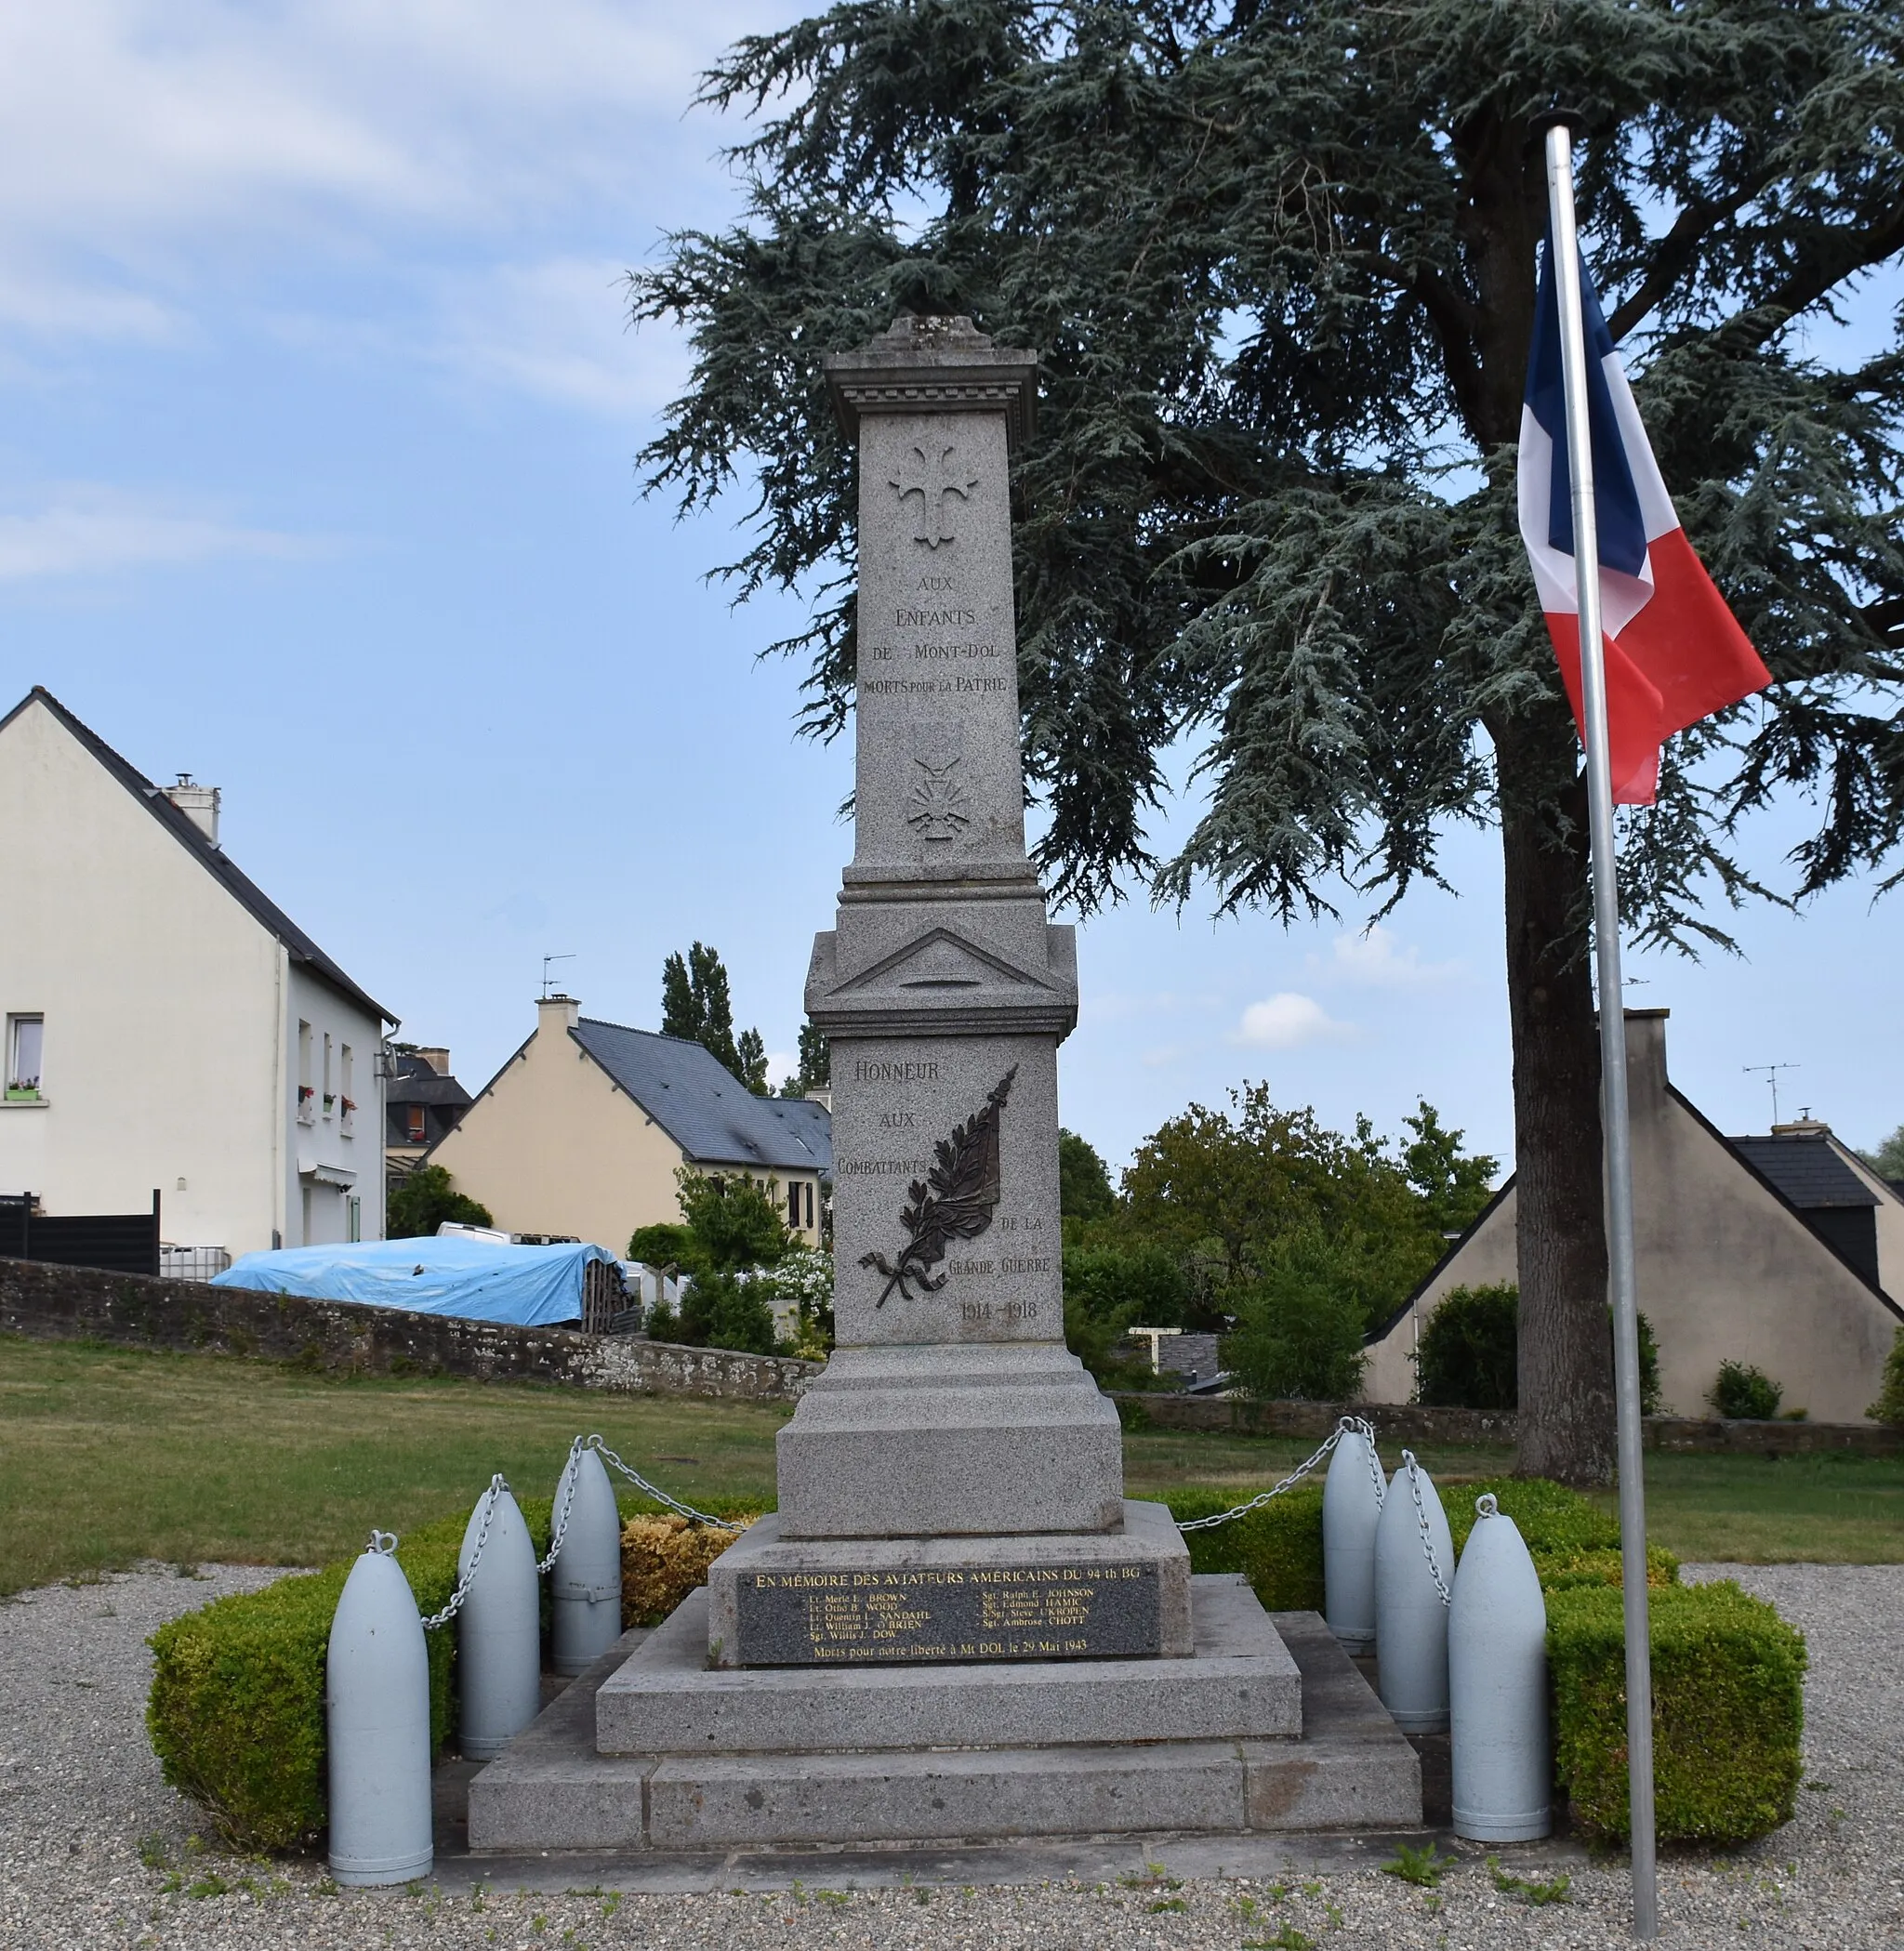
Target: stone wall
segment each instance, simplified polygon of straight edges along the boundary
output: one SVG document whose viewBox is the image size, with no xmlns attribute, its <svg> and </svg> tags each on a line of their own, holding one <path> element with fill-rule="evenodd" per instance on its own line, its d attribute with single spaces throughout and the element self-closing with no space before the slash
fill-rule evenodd
<svg viewBox="0 0 1904 1951">
<path fill-rule="evenodd" d="M 128 1346 L 231 1354 L 290 1362 L 319 1371 L 537 1380 L 583 1388 L 760 1401 L 795 1401 L 820 1364 L 650 1342 L 637 1338 L 588 1336 L 563 1328 L 518 1326 L 0 1258 L 0 1331 L 43 1339 L 89 1338 Z"/>
<path fill-rule="evenodd" d="M 1517 1417 L 1511 1412 L 1489 1412 L 1367 1402 L 1335 1404 L 1129 1392 L 1115 1396 L 1130 1421 L 1157 1429 L 1210 1430 L 1276 1435 L 1320 1443 L 1342 1414 L 1367 1416 L 1383 1444 L 1509 1445 L 1515 1442 Z M 1645 1447 L 1663 1451 L 1785 1456 L 1833 1450 L 1872 1455 L 1904 1454 L 1904 1430 L 1860 1423 L 1728 1421 L 1653 1416 L 1645 1419 Z"/>
</svg>

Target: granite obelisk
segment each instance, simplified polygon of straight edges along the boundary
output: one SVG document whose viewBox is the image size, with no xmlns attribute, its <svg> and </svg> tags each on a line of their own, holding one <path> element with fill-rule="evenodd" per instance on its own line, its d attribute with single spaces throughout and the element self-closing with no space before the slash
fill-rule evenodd
<svg viewBox="0 0 1904 1951">
<path fill-rule="evenodd" d="M 995 346 L 965 319 L 902 316 L 889 332 L 826 364 L 831 399 L 859 447 L 855 855 L 845 870 L 835 929 L 817 937 L 806 990 L 807 1011 L 832 1045 L 836 1352 L 779 1440 L 780 1536 L 788 1539 L 1111 1532 L 1124 1523 L 1119 1428 L 1114 1409 L 1064 1343 L 1058 1206 L 1056 1048 L 1077 1021 L 1073 931 L 1052 926 L 1025 850 L 1007 455 L 1034 425 L 1037 356 Z"/>
</svg>

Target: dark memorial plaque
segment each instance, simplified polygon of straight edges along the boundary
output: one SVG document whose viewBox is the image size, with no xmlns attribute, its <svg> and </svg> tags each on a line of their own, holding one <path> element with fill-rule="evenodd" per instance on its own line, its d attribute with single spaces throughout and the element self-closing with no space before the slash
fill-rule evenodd
<svg viewBox="0 0 1904 1951">
<path fill-rule="evenodd" d="M 743 1572 L 737 1582 L 739 1665 L 832 1665 L 1157 1656 L 1161 1649 L 1161 1607 L 1156 1562 Z"/>
</svg>

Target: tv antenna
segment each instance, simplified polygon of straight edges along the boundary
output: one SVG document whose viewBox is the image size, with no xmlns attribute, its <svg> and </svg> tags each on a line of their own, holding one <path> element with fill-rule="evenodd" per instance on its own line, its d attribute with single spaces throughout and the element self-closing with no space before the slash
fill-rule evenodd
<svg viewBox="0 0 1904 1951">
<path fill-rule="evenodd" d="M 547 999 L 552 995 L 550 966 L 558 960 L 577 959 L 577 954 L 573 953 L 562 955 L 545 955 L 543 958 L 543 971 L 541 995 L 543 999 Z"/>
<path fill-rule="evenodd" d="M 1758 1065 L 1741 1066 L 1746 1073 L 1765 1073 L 1772 1097 L 1772 1122 L 1775 1127 L 1779 1123 L 1778 1073 L 1783 1070 L 1803 1067 L 1798 1062 L 1778 1062 Z"/>
</svg>

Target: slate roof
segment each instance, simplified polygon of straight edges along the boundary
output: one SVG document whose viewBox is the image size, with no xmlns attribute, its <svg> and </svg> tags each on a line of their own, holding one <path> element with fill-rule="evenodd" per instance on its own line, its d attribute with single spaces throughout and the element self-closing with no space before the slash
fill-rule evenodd
<svg viewBox="0 0 1904 1951">
<path fill-rule="evenodd" d="M 284 945 L 293 962 L 301 964 L 371 1016 L 394 1025 L 400 1020 L 368 995 L 247 877 L 242 873 L 218 846 L 158 787 L 70 712 L 45 687 L 37 686 L 0 720 L 0 732 L 36 701 L 45 706 L 76 741 L 176 837 L 243 907 Z"/>
<path fill-rule="evenodd" d="M 1825 1135 L 1733 1136 L 1727 1142 L 1780 1192 L 1791 1206 L 1802 1211 L 1832 1207 L 1876 1207 L 1882 1201 L 1838 1154 L 1826 1136 Z"/>
<path fill-rule="evenodd" d="M 748 1091 L 700 1043 L 583 1018 L 568 1034 L 695 1162 L 831 1172 L 830 1119 L 824 1106 L 807 1101 L 758 1097 Z"/>
</svg>

